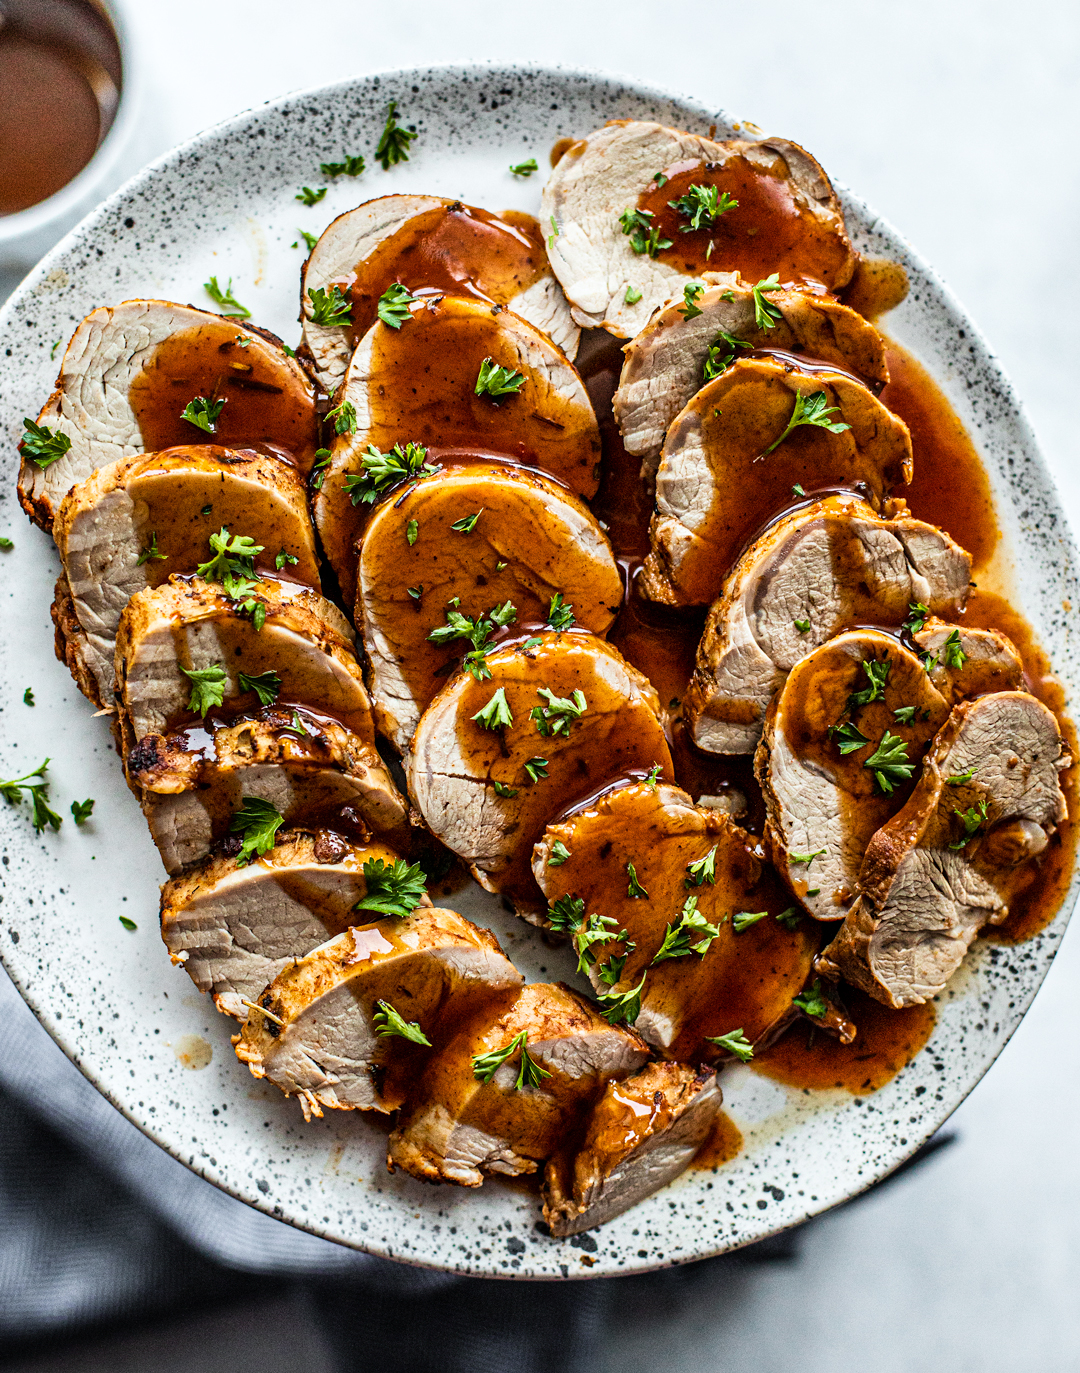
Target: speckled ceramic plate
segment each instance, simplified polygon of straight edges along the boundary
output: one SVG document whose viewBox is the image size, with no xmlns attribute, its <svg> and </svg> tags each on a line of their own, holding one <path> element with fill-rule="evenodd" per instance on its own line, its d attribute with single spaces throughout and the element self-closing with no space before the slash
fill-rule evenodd
<svg viewBox="0 0 1080 1373">
<path fill-rule="evenodd" d="M 57 372 L 52 349 L 91 308 L 138 295 L 209 304 L 200 287 L 210 274 L 229 278 L 258 321 L 296 344 L 300 228 L 317 233 L 337 214 L 366 198 L 401 190 L 459 197 L 489 208 L 537 210 L 542 176 L 516 181 L 507 166 L 534 155 L 544 169 L 554 140 L 584 134 L 610 117 L 644 117 L 726 137 L 737 127 L 721 111 L 596 74 L 526 69 L 452 68 L 383 74 L 284 99 L 210 130 L 144 171 L 73 231 L 39 266 L 0 315 L 0 421 L 6 465 L 0 533 L 14 537 L 15 550 L 1 553 L 0 775 L 19 776 L 50 754 L 54 804 L 66 814 L 73 798 L 97 797 L 92 824 L 36 837 L 23 807 L 0 806 L 0 956 L 48 1031 L 99 1089 L 142 1130 L 199 1174 L 260 1209 L 326 1237 L 396 1259 L 478 1275 L 557 1278 L 630 1272 L 710 1256 L 790 1226 L 851 1196 L 897 1166 L 940 1125 L 994 1061 L 1031 1001 L 1058 946 L 1076 888 L 1050 928 L 1017 949 L 979 943 L 943 998 L 931 1043 L 896 1079 L 870 1098 L 789 1090 L 737 1066 L 722 1073 L 727 1108 L 746 1138 L 743 1153 L 718 1171 L 693 1171 L 603 1229 L 562 1242 L 544 1236 L 536 1197 L 495 1183 L 473 1191 L 431 1187 L 385 1170 L 385 1135 L 364 1119 L 340 1112 L 306 1126 L 296 1105 L 251 1077 L 230 1050 L 232 1028 L 168 961 L 156 930 L 160 864 L 112 751 L 107 722 L 93 715 L 53 656 L 48 609 L 58 562 L 51 542 L 22 518 L 13 492 L 22 415 L 36 415 Z M 906 264 L 913 288 L 887 328 L 926 363 L 977 440 L 994 484 L 1005 542 L 994 575 L 1007 578 L 1070 688 L 1079 665 L 1066 629 L 1062 602 L 1080 603 L 1074 550 L 1056 494 L 1011 387 L 959 305 L 903 239 L 856 198 L 841 191 L 856 247 Z M 320 186 L 319 162 L 346 152 L 371 154 L 391 96 L 420 133 L 407 165 L 333 183 L 322 203 L 307 209 L 294 198 L 302 185 Z M 494 929 L 528 978 L 572 977 L 571 963 L 475 887 L 453 900 L 462 913 Z"/>
</svg>

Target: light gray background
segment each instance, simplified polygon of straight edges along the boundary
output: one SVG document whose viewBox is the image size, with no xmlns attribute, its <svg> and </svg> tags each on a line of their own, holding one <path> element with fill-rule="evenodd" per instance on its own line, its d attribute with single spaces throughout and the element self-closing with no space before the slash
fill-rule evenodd
<svg viewBox="0 0 1080 1373">
<path fill-rule="evenodd" d="M 1080 476 L 1075 458 L 1080 411 L 1069 339 L 1080 293 L 1074 268 L 1080 195 L 1076 155 L 1080 7 L 1043 0 L 962 4 L 936 0 L 886 4 L 857 0 L 732 5 L 701 0 L 552 0 L 530 9 L 484 0 L 382 0 L 136 0 L 135 25 L 150 70 L 151 110 L 161 150 L 225 116 L 288 91 L 384 67 L 488 60 L 598 67 L 686 93 L 805 144 L 831 172 L 897 225 L 952 286 L 999 353 L 1027 405 L 1075 530 L 1080 526 Z M 1033 1008 L 996 1066 L 952 1120 L 961 1140 L 906 1179 L 811 1228 L 799 1264 L 730 1272 L 689 1309 L 627 1313 L 598 1373 L 644 1373 L 663 1368 L 768 1373 L 811 1365 L 834 1372 L 1049 1373 L 1080 1368 L 1080 997 L 1080 927 L 1072 929 Z M 302 1306 L 291 1302 L 261 1306 L 244 1322 L 194 1318 L 189 1326 L 99 1343 L 82 1357 L 33 1360 L 24 1370 L 134 1368 L 151 1373 L 276 1366 L 283 1352 L 305 1373 L 322 1369 L 319 1340 Z"/>
</svg>

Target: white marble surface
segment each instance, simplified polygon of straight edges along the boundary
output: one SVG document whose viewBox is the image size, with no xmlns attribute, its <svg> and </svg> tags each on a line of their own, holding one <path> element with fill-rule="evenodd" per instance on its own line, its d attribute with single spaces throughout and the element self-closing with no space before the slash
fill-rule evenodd
<svg viewBox="0 0 1080 1373">
<path fill-rule="evenodd" d="M 868 4 L 863 0 L 773 1 L 769 6 L 551 0 L 534 13 L 474 0 L 361 5 L 352 0 L 135 0 L 135 24 L 144 43 L 162 149 L 235 111 L 288 91 L 392 66 L 492 60 L 600 67 L 694 95 L 807 145 L 829 170 L 898 226 L 940 271 L 987 334 L 1024 397 L 1075 528 L 1080 527 L 1080 468 L 1076 460 L 1077 407 L 1068 339 L 1080 289 L 1071 276 L 1080 194 L 1073 150 L 1080 114 L 1074 92 L 1080 47 L 1080 7 L 1050 0 Z M 872 1366 L 876 1373 L 1028 1373 L 1080 1368 L 1080 1078 L 1080 927 L 1072 929 L 1035 1005 L 998 1063 L 953 1119 L 961 1141 L 903 1181 L 812 1228 L 800 1263 L 734 1272 L 700 1290 L 692 1307 L 627 1308 L 603 1368 L 630 1373 L 661 1367 L 767 1373 L 809 1361 L 841 1373 Z"/>
</svg>

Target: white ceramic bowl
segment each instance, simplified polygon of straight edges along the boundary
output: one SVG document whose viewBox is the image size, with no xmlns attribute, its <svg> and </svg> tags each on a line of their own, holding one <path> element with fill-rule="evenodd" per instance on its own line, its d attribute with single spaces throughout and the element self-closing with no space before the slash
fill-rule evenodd
<svg viewBox="0 0 1080 1373">
<path fill-rule="evenodd" d="M 850 1197 L 900 1164 L 939 1126 L 994 1061 L 1031 1001 L 1058 946 L 1077 888 L 1049 929 L 1017 949 L 979 943 L 940 1002 L 931 1042 L 897 1078 L 870 1098 L 789 1090 L 736 1065 L 722 1073 L 727 1107 L 745 1135 L 745 1151 L 717 1172 L 694 1171 L 595 1233 L 560 1242 L 541 1233 L 536 1198 L 493 1182 L 476 1192 L 427 1186 L 385 1170 L 385 1135 L 364 1119 L 339 1113 L 305 1126 L 296 1105 L 250 1077 L 231 1052 L 228 1023 L 169 964 L 155 927 L 159 864 L 107 735 L 53 657 L 48 611 L 57 564 L 51 541 L 24 522 L 14 501 L 15 443 L 23 415 L 35 415 L 56 374 L 51 348 L 95 305 L 146 294 L 209 305 L 200 285 L 213 273 L 228 279 L 258 321 L 297 343 L 298 227 L 318 233 L 333 216 L 364 199 L 393 191 L 443 193 L 493 208 L 537 209 L 542 176 L 517 182 L 507 167 L 532 155 L 543 165 L 556 138 L 584 134 L 610 117 L 651 117 L 700 131 L 733 129 L 722 111 L 596 74 L 519 68 L 389 72 L 290 97 L 213 128 L 145 170 L 85 220 L 35 270 L 0 315 L 0 429 L 9 439 L 0 531 L 14 536 L 0 601 L 0 775 L 24 773 L 49 753 L 57 808 L 91 794 L 98 799 L 92 826 L 35 837 L 23 808 L 0 807 L 0 957 L 46 1028 L 94 1083 L 140 1128 L 204 1177 L 265 1211 L 324 1236 L 382 1255 L 484 1276 L 599 1276 L 706 1257 L 761 1238 Z M 888 322 L 889 331 L 927 364 L 981 449 L 993 484 L 1017 596 L 1070 687 L 1079 674 L 1062 604 L 1080 604 L 1074 550 L 1055 492 L 1010 385 L 958 303 L 903 239 L 854 196 L 841 192 L 858 248 L 905 263 L 913 289 Z M 306 210 L 294 198 L 302 185 L 319 186 L 318 162 L 374 148 L 391 96 L 420 131 L 408 164 L 335 183 L 319 206 Z M 494 929 L 529 978 L 573 977 L 571 960 L 473 886 L 451 904 Z M 26 686 L 37 692 L 33 711 L 20 703 Z M 119 925 L 121 913 L 139 923 L 134 934 Z"/>
</svg>

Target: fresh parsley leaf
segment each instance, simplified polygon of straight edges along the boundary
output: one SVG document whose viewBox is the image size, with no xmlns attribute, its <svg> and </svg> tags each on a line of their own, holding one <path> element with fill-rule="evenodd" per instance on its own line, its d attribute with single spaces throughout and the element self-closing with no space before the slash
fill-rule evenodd
<svg viewBox="0 0 1080 1373">
<path fill-rule="evenodd" d="M 655 791 L 657 780 L 662 769 L 662 765 L 658 764 L 654 764 L 649 773 L 645 779 L 645 784 L 651 790 Z"/>
<path fill-rule="evenodd" d="M 516 609 L 510 601 L 496 606 L 490 611 L 474 618 L 463 615 L 458 608 L 459 600 L 454 598 L 447 609 L 446 624 L 437 627 L 427 636 L 430 641 L 440 645 L 463 639 L 472 643 L 472 652 L 466 654 L 464 661 L 465 669 L 478 681 L 491 677 L 486 665 L 486 654 L 490 647 L 490 640 L 495 628 L 510 625 L 518 619 Z"/>
<path fill-rule="evenodd" d="M 863 661 L 862 666 L 869 683 L 867 687 L 849 696 L 845 708 L 848 712 L 884 697 L 887 679 L 891 668 L 891 660 L 887 659 L 878 660 L 869 659 Z"/>
<path fill-rule="evenodd" d="M 242 692 L 254 692 L 262 706 L 269 706 L 275 702 L 281 691 L 282 681 L 278 673 L 272 670 L 268 670 L 260 674 L 250 675 L 242 672 L 238 672 L 238 683 Z"/>
<path fill-rule="evenodd" d="M 565 894 L 552 903 L 548 912 L 548 920 L 552 929 L 562 932 L 572 932 L 578 929 L 584 919 L 584 900 L 571 894 Z"/>
<path fill-rule="evenodd" d="M 409 160 L 408 145 L 418 137 L 417 132 L 399 126 L 397 119 L 397 101 L 390 100 L 386 123 L 374 155 L 384 171 L 388 171 L 390 167 Z"/>
<path fill-rule="evenodd" d="M 668 182 L 668 177 L 662 172 L 658 172 L 654 174 L 652 179 L 658 187 L 662 189 Z"/>
<path fill-rule="evenodd" d="M 772 329 L 783 316 L 779 308 L 765 298 L 767 294 L 781 289 L 778 273 L 775 273 L 752 286 L 752 292 L 756 326 L 759 330 Z"/>
<path fill-rule="evenodd" d="M 712 886 L 715 882 L 715 862 L 718 845 L 714 845 L 712 849 L 701 858 L 688 864 L 686 868 L 688 874 L 684 881 L 684 886 L 688 889 L 694 887 L 700 887 L 706 883 Z"/>
<path fill-rule="evenodd" d="M 331 453 L 329 449 L 321 448 L 316 450 L 315 458 L 310 475 L 312 489 L 319 492 L 322 488 L 327 468 L 331 460 Z"/>
<path fill-rule="evenodd" d="M 686 193 L 674 201 L 668 202 L 669 206 L 690 222 L 679 229 L 683 233 L 712 228 L 722 215 L 737 207 L 739 202 L 725 191 L 721 193 L 716 186 L 691 185 Z"/>
<path fill-rule="evenodd" d="M 423 593 L 423 585 L 420 584 L 414 587 L 412 586 L 406 588 L 407 592 L 411 599 L 417 602 L 421 600 Z"/>
<path fill-rule="evenodd" d="M 28 706 L 32 707 L 36 704 L 33 691 L 30 687 L 27 687 L 24 692 L 23 697 L 23 703 Z"/>
<path fill-rule="evenodd" d="M 136 923 L 127 916 L 122 915 L 118 917 L 118 919 L 124 929 L 130 932 L 137 931 L 138 927 Z"/>
<path fill-rule="evenodd" d="M 743 1063 L 750 1061 L 754 1057 L 752 1044 L 747 1040 L 741 1027 L 721 1036 L 705 1036 L 706 1040 L 731 1053 Z"/>
<path fill-rule="evenodd" d="M 919 632 L 924 626 L 926 620 L 930 614 L 929 608 L 921 603 L 909 603 L 908 609 L 909 613 L 903 624 L 902 628 L 912 634 Z"/>
<path fill-rule="evenodd" d="M 891 794 L 897 782 L 910 779 L 914 771 L 914 764 L 908 761 L 907 754 L 908 743 L 886 731 L 875 751 L 862 765 L 871 770 L 882 793 Z"/>
<path fill-rule="evenodd" d="M 791 487 L 792 494 L 803 499 L 806 495 L 805 490 L 801 484 L 796 484 Z"/>
<path fill-rule="evenodd" d="M 519 177 L 527 177 L 538 170 L 538 164 L 536 158 L 531 158 L 518 164 L 511 165 L 509 169 L 512 174 Z"/>
<path fill-rule="evenodd" d="M 634 1024 L 641 1012 L 641 994 L 648 973 L 644 973 L 636 987 L 622 993 L 611 992 L 598 997 L 601 1016 L 611 1024 Z"/>
<path fill-rule="evenodd" d="M 509 395 L 517 395 L 527 378 L 523 373 L 496 364 L 488 357 L 481 363 L 473 393 L 478 396 L 486 395 L 497 402 L 502 397 Z"/>
<path fill-rule="evenodd" d="M 281 571 L 285 568 L 286 564 L 292 565 L 296 565 L 299 561 L 298 557 L 289 553 L 283 547 L 275 557 L 275 569 Z"/>
<path fill-rule="evenodd" d="M 734 360 L 737 349 L 753 349 L 751 344 L 722 330 L 709 349 L 703 367 L 703 380 L 707 382 L 713 380 L 724 372 Z"/>
<path fill-rule="evenodd" d="M 638 303 L 642 298 L 642 294 L 641 290 L 633 286 L 628 286 L 625 293 L 624 300 L 624 304 L 631 305 Z"/>
<path fill-rule="evenodd" d="M 561 840 L 556 840 L 551 846 L 547 862 L 547 866 L 561 866 L 571 857 L 571 853 L 566 847 Z"/>
<path fill-rule="evenodd" d="M 505 1048 L 480 1055 L 474 1055 L 471 1060 L 474 1077 L 485 1084 L 490 1082 L 498 1068 L 516 1053 L 520 1052 L 520 1066 L 514 1089 L 519 1091 L 526 1087 L 539 1087 L 551 1074 L 532 1058 L 527 1049 L 527 1031 L 522 1031 Z"/>
<path fill-rule="evenodd" d="M 288 727 L 296 733 L 304 737 L 308 737 L 311 733 L 305 726 L 299 715 L 298 711 L 295 708 L 292 713 L 292 718 Z"/>
<path fill-rule="evenodd" d="M 823 854 L 827 853 L 827 848 L 824 847 L 816 851 L 802 854 L 789 853 L 789 859 L 790 863 L 809 866 L 815 858 Z"/>
<path fill-rule="evenodd" d="M 970 782 L 973 778 L 976 772 L 976 766 L 963 773 L 951 776 L 946 779 L 946 784 L 954 786 L 964 785 Z"/>
<path fill-rule="evenodd" d="M 579 720 L 587 707 L 586 698 L 580 690 L 575 690 L 570 698 L 559 698 L 549 688 L 539 688 L 537 694 L 547 699 L 547 705 L 531 708 L 530 717 L 536 725 L 538 731 L 543 737 L 568 736 L 572 725 Z"/>
<path fill-rule="evenodd" d="M 14 548 L 14 544 L 12 540 L 5 536 L 0 536 L 0 550 L 8 551 Z"/>
<path fill-rule="evenodd" d="M 51 347 L 50 352 L 50 360 L 55 360 L 55 355 L 62 342 L 62 338 L 57 338 Z"/>
<path fill-rule="evenodd" d="M 321 288 L 316 288 L 308 293 L 313 323 L 323 327 L 342 327 L 352 324 L 351 305 L 337 284 L 331 284 L 328 290 Z"/>
<path fill-rule="evenodd" d="M 216 276 L 212 276 L 204 285 L 204 290 L 220 308 L 220 312 L 226 317 L 244 320 L 251 318 L 251 313 L 247 308 L 237 301 L 232 292 L 232 281 L 231 277 L 225 289 L 220 287 Z"/>
<path fill-rule="evenodd" d="M 302 229 L 298 229 L 298 233 L 303 239 L 309 253 L 313 250 L 318 241 L 318 236 L 310 233 Z M 292 246 L 296 247 L 299 243 L 294 243 Z M 295 352 L 291 354 L 295 357 Z"/>
<path fill-rule="evenodd" d="M 209 582 L 213 581 L 220 582 L 227 597 L 235 600 L 247 597 L 260 580 L 254 569 L 254 558 L 264 550 L 263 546 L 255 544 L 250 537 L 239 535 L 231 535 L 227 527 L 223 526 L 218 533 L 209 535 L 209 544 L 214 556 L 196 568 L 196 575 Z"/>
<path fill-rule="evenodd" d="M 695 953 L 703 957 L 713 941 L 719 934 L 719 926 L 709 923 L 697 909 L 698 896 L 688 896 L 678 921 L 668 924 L 661 946 L 652 959 L 650 966 L 669 959 L 685 957 Z"/>
<path fill-rule="evenodd" d="M 470 535 L 474 530 L 480 516 L 483 512 L 484 507 L 473 514 L 455 521 L 450 527 L 452 531 Z"/>
<path fill-rule="evenodd" d="M 769 915 L 768 910 L 754 913 L 742 911 L 733 914 L 732 919 L 734 932 L 738 934 Z"/>
<path fill-rule="evenodd" d="M 420 905 L 426 893 L 425 874 L 420 864 L 409 864 L 401 858 L 391 864 L 375 858 L 364 862 L 363 871 L 366 884 L 366 893 L 352 908 L 357 911 L 373 911 L 385 916 L 404 918 Z"/>
<path fill-rule="evenodd" d="M 256 854 L 261 856 L 273 849 L 277 832 L 285 819 L 267 800 L 253 796 L 247 796 L 240 808 L 231 818 L 230 832 L 242 834 L 241 848 L 236 857 L 237 866 L 243 866 L 251 862 Z"/>
<path fill-rule="evenodd" d="M 540 755 L 526 761 L 523 766 L 531 782 L 535 784 L 540 780 L 544 780 L 547 776 L 548 760 Z"/>
<path fill-rule="evenodd" d="M 49 783 L 44 779 L 50 760 L 47 756 L 38 768 L 22 777 L 0 782 L 0 793 L 7 802 L 14 804 L 20 800 L 22 791 L 28 792 L 32 805 L 32 821 L 34 829 L 40 834 L 47 826 L 57 832 L 62 824 L 62 817 L 48 807 Z"/>
<path fill-rule="evenodd" d="M 137 565 L 141 566 L 152 560 L 166 560 L 168 555 L 160 551 L 157 540 L 157 532 L 152 530 L 150 542 L 141 552 L 137 560 Z"/>
<path fill-rule="evenodd" d="M 312 207 L 323 199 L 328 191 L 326 187 L 315 190 L 304 185 L 301 192 L 294 196 L 294 199 L 301 202 L 307 207 Z"/>
<path fill-rule="evenodd" d="M 181 671 L 188 677 L 192 684 L 187 708 L 205 718 L 209 709 L 219 706 L 223 703 L 225 686 L 227 679 L 224 669 L 220 664 L 212 664 L 204 669 L 188 669 L 181 666 Z"/>
<path fill-rule="evenodd" d="M 340 436 L 355 433 L 357 426 L 357 418 L 355 408 L 351 402 L 344 400 L 327 412 L 326 419 L 333 422 L 336 434 Z"/>
<path fill-rule="evenodd" d="M 329 162 L 320 164 L 320 171 L 323 176 L 332 179 L 342 175 L 357 177 L 364 172 L 366 165 L 364 157 L 345 154 L 342 162 Z"/>
<path fill-rule="evenodd" d="M 553 247 L 555 242 L 559 236 L 559 229 L 554 215 L 550 215 L 550 223 L 552 232 L 547 239 L 547 245 L 549 253 Z"/>
<path fill-rule="evenodd" d="M 513 721 L 513 715 L 506 700 L 505 688 L 500 687 L 493 695 L 485 706 L 471 718 L 485 728 L 492 731 L 510 726 Z"/>
<path fill-rule="evenodd" d="M 626 209 L 619 220 L 623 233 L 628 236 L 632 250 L 639 255 L 645 254 L 652 258 L 657 258 L 659 252 L 672 246 L 672 240 L 661 238 L 659 228 L 651 223 L 654 217 L 652 212 L 633 209 Z"/>
<path fill-rule="evenodd" d="M 437 467 L 426 464 L 427 449 L 418 443 L 406 442 L 404 450 L 399 442 L 386 454 L 369 444 L 361 457 L 361 472 L 346 474 L 342 484 L 353 505 L 372 504 L 389 490 L 413 478 L 430 475 L 437 471 Z"/>
<path fill-rule="evenodd" d="M 378 317 L 382 322 L 395 330 L 400 330 L 403 324 L 411 320 L 410 306 L 418 301 L 419 297 L 413 296 L 407 288 L 399 282 L 394 282 L 380 296 L 377 309 Z"/>
<path fill-rule="evenodd" d="M 822 986 L 820 978 L 815 980 L 811 988 L 792 998 L 792 1004 L 810 1018 L 819 1018 L 826 1015 L 828 1008 L 827 1003 L 822 994 Z"/>
<path fill-rule="evenodd" d="M 65 455 L 71 446 L 71 439 L 63 433 L 55 433 L 47 427 L 39 425 L 28 418 L 23 418 L 24 431 L 19 447 L 23 454 L 31 459 L 43 471 Z"/>
<path fill-rule="evenodd" d="M 809 632 L 811 627 L 811 623 L 809 619 L 794 619 L 793 623 L 799 632 L 804 633 Z"/>
<path fill-rule="evenodd" d="M 953 812 L 961 822 L 964 832 L 959 841 L 949 844 L 950 850 L 959 850 L 964 848 L 975 835 L 988 818 L 988 804 L 985 798 L 965 811 L 957 810 Z"/>
<path fill-rule="evenodd" d="M 648 899 L 648 893 L 638 880 L 635 866 L 632 861 L 628 861 L 626 867 L 629 880 L 627 894 L 629 898 L 641 898 Z"/>
<path fill-rule="evenodd" d="M 503 798 L 510 799 L 516 797 L 519 793 L 519 789 L 513 788 L 502 782 L 495 780 L 491 783 L 497 795 Z"/>
<path fill-rule="evenodd" d="M 546 623 L 547 627 L 556 632 L 562 632 L 572 627 L 576 622 L 572 605 L 566 603 L 561 593 L 555 593 L 550 602 Z"/>
<path fill-rule="evenodd" d="M 680 308 L 679 312 L 686 321 L 699 316 L 703 313 L 696 303 L 704 293 L 705 288 L 703 284 L 698 282 L 691 282 L 684 287 L 684 306 Z"/>
<path fill-rule="evenodd" d="M 791 906 L 776 915 L 776 920 L 785 929 L 792 931 L 798 927 L 801 919 L 801 912 L 799 908 L 795 906 Z"/>
<path fill-rule="evenodd" d="M 794 405 L 786 427 L 779 437 L 765 450 L 765 456 L 774 451 L 796 428 L 806 425 L 822 428 L 836 434 L 849 430 L 851 426 L 845 422 L 833 422 L 828 419 L 829 415 L 840 412 L 838 406 L 828 407 L 826 394 L 823 390 L 806 396 L 800 392 L 796 393 Z"/>
<path fill-rule="evenodd" d="M 406 1022 L 390 1003 L 381 999 L 376 1002 L 377 1008 L 372 1018 L 372 1025 L 379 1037 L 397 1036 L 426 1047 L 431 1047 L 431 1042 L 422 1031 L 418 1022 Z"/>
<path fill-rule="evenodd" d="M 207 401 L 203 396 L 197 396 L 191 400 L 181 413 L 180 418 L 207 433 L 216 433 L 217 422 L 227 399 L 223 398 L 213 401 Z"/>
<path fill-rule="evenodd" d="M 410 547 L 415 545 L 418 535 L 418 522 L 414 519 L 408 521 L 406 528 L 406 535 L 407 541 Z"/>
<path fill-rule="evenodd" d="M 849 722 L 839 726 L 832 727 L 830 731 L 838 745 L 841 755 L 845 756 L 866 746 L 870 743 L 870 739 L 866 736 L 853 724 Z"/>
<path fill-rule="evenodd" d="M 912 706 L 904 706 L 893 709 L 894 718 L 898 723 L 909 726 L 913 724 L 916 711 L 916 707 Z"/>
<path fill-rule="evenodd" d="M 627 939 L 627 931 L 615 928 L 617 923 L 613 918 L 594 913 L 589 915 L 587 920 L 578 927 L 573 937 L 573 946 L 579 957 L 577 969 L 579 973 L 586 972 L 588 967 L 598 961 L 594 946 Z M 632 943 L 628 947 L 635 947 Z"/>
<path fill-rule="evenodd" d="M 946 639 L 941 650 L 945 667 L 953 669 L 961 669 L 967 657 L 961 647 L 959 629 L 953 629 Z"/>
<path fill-rule="evenodd" d="M 81 826 L 89 820 L 94 810 L 95 802 L 94 798 L 89 798 L 83 802 L 75 801 L 71 804 L 71 814 L 77 826 Z"/>
</svg>

